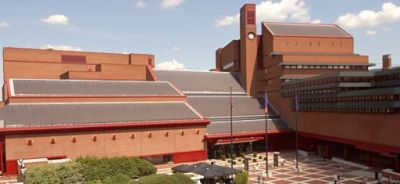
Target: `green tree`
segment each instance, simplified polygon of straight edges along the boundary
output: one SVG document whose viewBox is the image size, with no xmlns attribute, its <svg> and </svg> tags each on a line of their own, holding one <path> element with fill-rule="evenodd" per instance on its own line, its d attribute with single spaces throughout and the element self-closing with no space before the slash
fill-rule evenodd
<svg viewBox="0 0 400 184">
<path fill-rule="evenodd" d="M 25 179 L 24 183 L 29 184 L 72 184 L 83 183 L 84 179 L 81 173 L 80 174 L 81 167 L 78 163 L 70 162 L 69 163 L 57 164 L 48 165 L 32 167 L 27 169 L 25 175 Z"/>
<path fill-rule="evenodd" d="M 236 184 L 246 184 L 248 183 L 248 179 L 249 175 L 248 172 L 239 172 L 241 173 L 237 173 L 235 177 L 234 182 Z"/>
<path fill-rule="evenodd" d="M 150 175 L 156 173 L 156 168 L 152 164 L 145 160 L 135 157 L 133 158 L 123 157 L 103 158 L 87 157 L 79 158 L 75 161 L 83 166 L 81 172 L 86 182 L 99 180 L 104 182 L 106 178 L 114 176 L 118 174 L 122 174 L 128 176 L 129 178 L 134 179 L 144 176 Z"/>
</svg>

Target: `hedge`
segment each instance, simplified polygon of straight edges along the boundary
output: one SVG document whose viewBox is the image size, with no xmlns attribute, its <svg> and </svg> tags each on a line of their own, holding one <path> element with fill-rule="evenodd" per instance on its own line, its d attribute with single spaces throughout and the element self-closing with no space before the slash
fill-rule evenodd
<svg viewBox="0 0 400 184">
<path fill-rule="evenodd" d="M 34 167 L 27 169 L 25 176 L 25 183 L 28 184 L 102 184 L 112 184 L 116 183 L 121 184 L 194 184 L 194 182 L 186 175 L 178 173 L 171 175 L 159 174 L 155 174 L 156 170 L 154 166 L 150 163 L 148 161 L 137 158 L 120 157 L 106 158 L 85 157 L 83 158 L 79 158 L 72 162 L 67 163 L 41 166 Z M 139 178 L 138 182 L 133 180 Z"/>
<path fill-rule="evenodd" d="M 60 164 L 48 165 L 32 167 L 27 169 L 25 175 L 25 179 L 24 183 L 27 184 L 70 184 L 83 183 L 84 181 L 83 175 L 79 171 L 83 168 L 79 164 L 72 162 L 68 162 L 70 163 Z"/>
<path fill-rule="evenodd" d="M 134 184 L 194 184 L 194 182 L 187 176 L 183 174 L 175 174 L 171 175 L 161 174 L 154 174 L 156 175 L 152 175 L 139 178 L 139 181 L 134 182 Z"/>
<path fill-rule="evenodd" d="M 134 158 L 122 157 L 105 158 L 87 157 L 79 158 L 75 161 L 82 166 L 81 172 L 86 182 L 95 181 L 100 181 L 104 182 L 108 178 L 113 177 L 118 174 L 122 174 L 128 176 L 129 178 L 134 179 L 144 176 L 155 174 L 156 168 L 152 164 L 145 160 L 140 159 L 135 157 Z"/>
<path fill-rule="evenodd" d="M 116 175 L 109 177 L 106 178 L 104 182 L 104 184 L 133 184 L 133 180 L 128 176 L 123 174 L 116 174 Z"/>
</svg>

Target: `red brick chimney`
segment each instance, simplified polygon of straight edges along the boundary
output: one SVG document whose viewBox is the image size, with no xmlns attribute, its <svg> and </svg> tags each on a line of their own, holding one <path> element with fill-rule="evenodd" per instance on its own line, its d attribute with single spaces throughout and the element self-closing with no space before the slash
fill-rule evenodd
<svg viewBox="0 0 400 184">
<path fill-rule="evenodd" d="M 390 54 L 385 54 L 387 55 L 383 55 L 382 58 L 382 69 L 390 69 L 392 66 L 392 59 Z"/>
</svg>

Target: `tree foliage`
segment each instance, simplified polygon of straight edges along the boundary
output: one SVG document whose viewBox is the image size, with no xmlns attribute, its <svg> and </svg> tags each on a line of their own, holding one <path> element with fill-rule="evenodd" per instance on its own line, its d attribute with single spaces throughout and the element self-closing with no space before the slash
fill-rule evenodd
<svg viewBox="0 0 400 184">
<path fill-rule="evenodd" d="M 27 184 L 72 184 L 83 183 L 84 179 L 81 173 L 80 174 L 81 167 L 78 163 L 70 162 L 69 163 L 48 165 L 32 167 L 27 169 L 25 175 L 25 179 L 24 183 Z"/>
<path fill-rule="evenodd" d="M 136 157 L 132 158 L 124 157 L 102 158 L 101 159 L 93 157 L 85 157 L 76 159 L 76 162 L 83 166 L 81 172 L 86 182 L 99 180 L 104 182 L 108 178 L 112 177 L 118 174 L 126 175 L 131 179 L 133 179 L 153 174 L 156 172 L 156 168 L 152 164 L 145 160 L 140 159 Z"/>
<path fill-rule="evenodd" d="M 109 177 L 108 177 L 105 179 L 104 184 L 133 184 L 133 181 L 129 176 L 122 174 L 119 173 L 113 176 Z"/>
<path fill-rule="evenodd" d="M 152 175 L 139 178 L 139 181 L 134 182 L 134 184 L 194 184 L 194 182 L 187 176 L 183 174 L 175 174 L 171 175 L 161 174 L 154 174 L 156 175 Z"/>
<path fill-rule="evenodd" d="M 90 184 L 111 184 L 115 183 L 124 184 L 128 184 L 132 183 L 134 179 L 144 176 L 155 174 L 156 169 L 150 162 L 134 157 L 135 158 L 121 157 L 107 158 L 86 157 L 82 158 L 79 158 L 72 162 L 60 164 L 54 164 L 29 168 L 26 172 L 25 177 L 25 184 L 81 184 L 85 183 Z"/>
<path fill-rule="evenodd" d="M 248 183 L 248 179 L 249 175 L 248 172 L 239 172 L 241 173 L 237 173 L 235 177 L 234 182 L 236 184 L 246 184 Z"/>
</svg>

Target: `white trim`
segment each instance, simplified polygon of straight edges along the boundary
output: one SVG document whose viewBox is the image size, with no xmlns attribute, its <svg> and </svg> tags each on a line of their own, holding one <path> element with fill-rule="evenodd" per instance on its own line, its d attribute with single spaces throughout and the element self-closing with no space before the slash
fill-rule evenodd
<svg viewBox="0 0 400 184">
<path fill-rule="evenodd" d="M 191 95 L 189 94 L 225 94 L 229 95 L 231 93 L 228 91 L 183 91 L 183 93 Z M 247 94 L 244 92 L 232 92 L 233 95 L 237 95 L 238 94 L 243 95 Z M 204 97 L 210 97 L 205 95 L 204 95 Z"/>
<path fill-rule="evenodd" d="M 175 85 L 168 81 L 164 81 L 168 83 L 170 87 L 171 87 L 178 93 L 182 96 L 185 96 L 185 94 L 175 86 Z"/>
<path fill-rule="evenodd" d="M 52 102 L 34 103 L 12 103 L 7 106 L 28 105 L 94 105 L 105 104 L 103 105 L 110 104 L 153 104 L 159 104 L 176 103 L 180 103 L 185 104 L 185 102 L 183 101 L 140 101 L 136 102 Z"/>
<path fill-rule="evenodd" d="M 248 120 L 234 120 L 231 122 L 250 122 L 264 120 L 264 121 L 267 120 L 275 120 L 280 118 L 269 118 L 267 119 L 262 119 Z M 230 123 L 230 121 L 212 121 L 211 125 L 212 124 L 217 123 Z"/>
<path fill-rule="evenodd" d="M 200 114 L 196 109 L 192 107 L 189 103 L 185 102 L 185 104 L 188 108 L 192 110 L 192 112 L 194 112 L 199 118 L 204 119 L 206 118 Z"/>
<path fill-rule="evenodd" d="M 266 117 L 266 115 L 239 115 L 235 116 L 232 116 L 234 119 L 235 117 L 238 118 L 253 117 Z M 230 116 L 209 116 L 209 118 L 229 118 Z M 274 119 L 278 119 L 280 118 L 276 118 Z"/>
<path fill-rule="evenodd" d="M 184 70 L 166 70 L 156 69 L 153 71 L 161 71 L 161 72 L 165 71 L 174 73 L 183 72 L 199 72 L 208 73 L 219 74 L 223 74 L 236 73 L 238 72 L 234 72 L 220 71 L 216 71 L 200 70 L 192 70 L 188 69 Z"/>
<path fill-rule="evenodd" d="M 230 68 L 234 66 L 234 62 L 231 62 L 229 63 L 225 65 L 224 65 L 222 69 L 225 70 Z"/>
<path fill-rule="evenodd" d="M 15 96 L 14 83 L 14 79 L 9 79 L 9 84 L 10 92 L 9 96 Z"/>
<path fill-rule="evenodd" d="M 187 96 L 190 98 L 202 98 L 206 97 L 215 98 L 229 98 L 230 96 L 229 97 L 229 92 L 227 93 L 228 95 L 201 95 Z M 250 97 L 243 94 L 247 94 L 245 93 L 236 93 L 241 95 L 233 96 L 235 98 L 241 97 L 239 98 L 245 98 L 256 99 L 256 97 Z M 211 93 L 214 94 L 226 94 L 224 93 Z M 235 93 L 231 93 L 234 95 L 235 95 Z"/>
<path fill-rule="evenodd" d="M 144 81 L 126 80 L 100 80 L 102 79 L 95 80 L 91 80 L 73 79 L 30 79 L 12 78 L 14 79 L 10 79 L 11 82 L 11 80 L 28 81 L 48 81 L 65 82 L 92 82 L 107 83 L 111 82 L 124 83 L 168 83 L 168 81 Z"/>
</svg>

